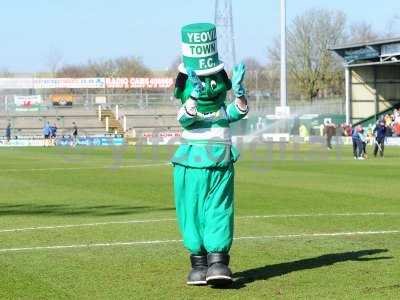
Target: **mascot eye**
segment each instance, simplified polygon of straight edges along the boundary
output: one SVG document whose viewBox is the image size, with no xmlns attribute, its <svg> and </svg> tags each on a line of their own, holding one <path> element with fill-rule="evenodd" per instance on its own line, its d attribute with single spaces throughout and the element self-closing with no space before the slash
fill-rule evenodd
<svg viewBox="0 0 400 300">
<path fill-rule="evenodd" d="M 212 80 L 210 84 L 212 89 L 215 89 L 217 85 L 216 81 L 214 80 Z"/>
</svg>

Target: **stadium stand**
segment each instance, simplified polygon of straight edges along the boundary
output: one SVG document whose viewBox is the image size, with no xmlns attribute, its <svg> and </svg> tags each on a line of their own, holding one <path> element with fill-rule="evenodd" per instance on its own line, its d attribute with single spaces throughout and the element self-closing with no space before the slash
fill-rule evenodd
<svg viewBox="0 0 400 300">
<path fill-rule="evenodd" d="M 13 135 L 24 136 L 41 136 L 44 124 L 48 121 L 51 125 L 56 124 L 58 128 L 58 135 L 70 135 L 73 127 L 72 122 L 76 122 L 82 134 L 90 135 L 101 134 L 105 134 L 105 129 L 101 121 L 99 121 L 97 114 L 95 110 L 89 110 L 81 108 L 59 109 L 54 109 L 52 108 L 45 111 L 35 112 L 8 112 L 10 113 L 0 112 L 0 128 L 5 128 L 8 122 L 11 122 L 14 131 Z"/>
<path fill-rule="evenodd" d="M 159 130 L 179 130 L 180 127 L 177 121 L 176 116 L 176 110 L 174 106 L 170 108 L 154 109 L 137 109 L 127 108 L 121 110 L 122 114 L 126 116 L 127 128 L 134 129 L 138 131 Z"/>
<path fill-rule="evenodd" d="M 102 117 L 99 121 L 98 109 L 92 108 L 72 107 L 74 108 L 60 108 L 62 109 L 50 108 L 47 110 L 36 112 L 19 112 L 15 111 L 9 112 L 0 112 L 0 128 L 5 128 L 10 121 L 13 129 L 13 135 L 24 136 L 42 136 L 42 129 L 47 120 L 51 125 L 56 124 L 58 128 L 58 135 L 71 135 L 74 121 L 79 126 L 79 135 L 102 135 L 107 133 L 106 130 L 105 118 L 109 116 L 109 133 L 114 133 L 123 134 L 123 118 L 126 117 L 126 127 L 127 131 L 133 129 L 140 133 L 141 132 L 157 130 L 165 131 L 174 130 L 179 130 L 179 125 L 176 119 L 176 112 L 175 107 L 159 109 L 147 109 L 121 108 L 119 112 L 119 120 L 116 120 L 115 113 L 112 107 L 104 109 L 102 109 Z"/>
</svg>

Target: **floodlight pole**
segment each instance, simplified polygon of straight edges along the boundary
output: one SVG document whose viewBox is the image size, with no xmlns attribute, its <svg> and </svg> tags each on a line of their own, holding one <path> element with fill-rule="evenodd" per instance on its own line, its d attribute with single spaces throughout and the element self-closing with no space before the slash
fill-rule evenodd
<svg viewBox="0 0 400 300">
<path fill-rule="evenodd" d="M 351 94 L 351 78 L 350 67 L 346 65 L 345 68 L 345 100 L 346 98 L 345 104 L 346 124 L 350 124 L 351 122 L 350 112 Z"/>
<path fill-rule="evenodd" d="M 286 29 L 286 0 L 281 0 L 281 25 L 280 23 L 281 31 L 281 67 L 280 90 L 280 104 L 283 108 L 287 106 L 287 53 L 286 46 L 287 48 Z"/>
</svg>

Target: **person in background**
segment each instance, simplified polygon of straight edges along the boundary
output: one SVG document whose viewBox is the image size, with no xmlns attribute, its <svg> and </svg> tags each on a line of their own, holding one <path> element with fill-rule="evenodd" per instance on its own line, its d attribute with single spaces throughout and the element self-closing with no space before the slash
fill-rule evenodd
<svg viewBox="0 0 400 300">
<path fill-rule="evenodd" d="M 383 157 L 384 155 L 384 143 L 386 135 L 386 129 L 387 129 L 384 122 L 382 120 L 378 122 L 378 123 L 374 130 L 375 137 L 374 154 L 375 158 L 377 155 L 379 149 L 380 156 Z"/>
<path fill-rule="evenodd" d="M 52 127 L 51 125 L 51 138 L 55 139 L 57 136 L 57 132 L 58 128 L 56 124 L 54 123 Z"/>
<path fill-rule="evenodd" d="M 306 126 L 303 124 L 301 124 L 299 128 L 299 136 L 303 138 L 305 142 L 308 142 L 309 140 L 309 135 L 310 135 L 308 130 Z"/>
<path fill-rule="evenodd" d="M 57 135 L 57 129 L 58 129 L 56 124 L 54 122 L 53 126 L 50 127 L 51 131 L 51 137 L 50 135 L 51 139 L 52 145 L 55 145 L 55 143 Z"/>
<path fill-rule="evenodd" d="M 368 158 L 366 150 L 367 141 L 368 141 L 367 137 L 363 128 L 359 124 L 358 132 L 360 143 L 359 141 L 358 150 L 358 159 L 362 160 Z"/>
<path fill-rule="evenodd" d="M 392 121 L 393 119 L 392 126 L 392 134 L 393 134 L 397 137 L 399 137 L 400 135 L 400 113 L 398 109 L 394 109 L 392 116 Z"/>
<path fill-rule="evenodd" d="M 394 122 L 398 122 L 396 121 L 400 120 L 400 113 L 398 109 L 394 109 L 393 113 L 394 121 Z"/>
<path fill-rule="evenodd" d="M 386 136 L 391 137 L 393 135 L 392 126 L 393 120 L 391 115 L 387 114 L 384 117 L 384 119 L 385 125 L 387 129 L 386 132 Z"/>
<path fill-rule="evenodd" d="M 351 137 L 352 135 L 352 129 L 351 124 L 349 124 L 343 123 L 342 125 L 341 123 L 342 135 L 340 136 Z"/>
<path fill-rule="evenodd" d="M 321 138 L 322 137 L 324 136 L 325 129 L 325 125 L 323 124 L 321 124 L 319 128 Z"/>
<path fill-rule="evenodd" d="M 400 122 L 394 122 L 393 127 L 393 132 L 395 136 L 400 137 Z"/>
<path fill-rule="evenodd" d="M 72 136 L 73 140 L 72 145 L 74 147 L 76 147 L 77 143 L 78 133 L 78 127 L 75 121 L 74 123 L 73 121 L 72 126 L 73 124 Z"/>
<path fill-rule="evenodd" d="M 353 149 L 353 153 L 354 159 L 358 159 L 359 150 L 360 139 L 358 133 L 358 127 L 356 127 L 352 129 L 352 136 L 351 134 L 352 139 Z"/>
<path fill-rule="evenodd" d="M 346 131 L 346 135 L 350 137 L 352 136 L 352 131 L 353 131 L 351 122 L 350 124 L 346 124 L 345 131 Z"/>
<path fill-rule="evenodd" d="M 45 138 L 44 146 L 49 146 L 49 140 L 51 136 L 51 127 L 49 123 L 50 122 L 46 122 L 44 127 L 43 130 L 44 140 Z"/>
<path fill-rule="evenodd" d="M 7 142 L 9 142 L 11 139 L 11 123 L 7 123 L 9 124 L 7 125 L 5 134 Z"/>
<path fill-rule="evenodd" d="M 330 120 L 327 120 L 325 124 L 325 128 L 324 130 L 326 137 L 326 142 L 327 148 L 331 150 L 332 149 L 332 145 L 331 144 L 332 138 L 336 133 L 336 128 L 335 124 L 331 123 Z"/>
</svg>

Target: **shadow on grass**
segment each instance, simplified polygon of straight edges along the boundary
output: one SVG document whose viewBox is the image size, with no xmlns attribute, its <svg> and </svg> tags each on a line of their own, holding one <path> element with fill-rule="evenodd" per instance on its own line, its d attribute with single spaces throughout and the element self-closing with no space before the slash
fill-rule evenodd
<svg viewBox="0 0 400 300">
<path fill-rule="evenodd" d="M 86 206 L 76 206 L 64 204 L 56 204 L 54 205 L 50 204 L 46 205 L 30 204 L 0 204 L 0 216 L 34 215 L 53 216 L 107 216 L 130 215 L 146 212 L 163 211 L 171 211 L 175 209 L 172 207 L 163 207 L 141 206 L 117 205 L 108 205 Z"/>
<path fill-rule="evenodd" d="M 390 256 L 370 257 L 364 257 L 388 252 L 388 249 L 370 249 L 365 250 L 328 254 L 316 257 L 305 259 L 295 261 L 263 266 L 264 267 L 255 268 L 235 273 L 233 276 L 235 280 L 233 284 L 227 288 L 236 289 L 245 288 L 247 284 L 260 280 L 266 280 L 274 277 L 278 277 L 284 275 L 294 272 L 324 267 L 332 265 L 336 263 L 352 261 L 360 262 L 378 260 L 390 259 L 394 258 Z"/>
</svg>

